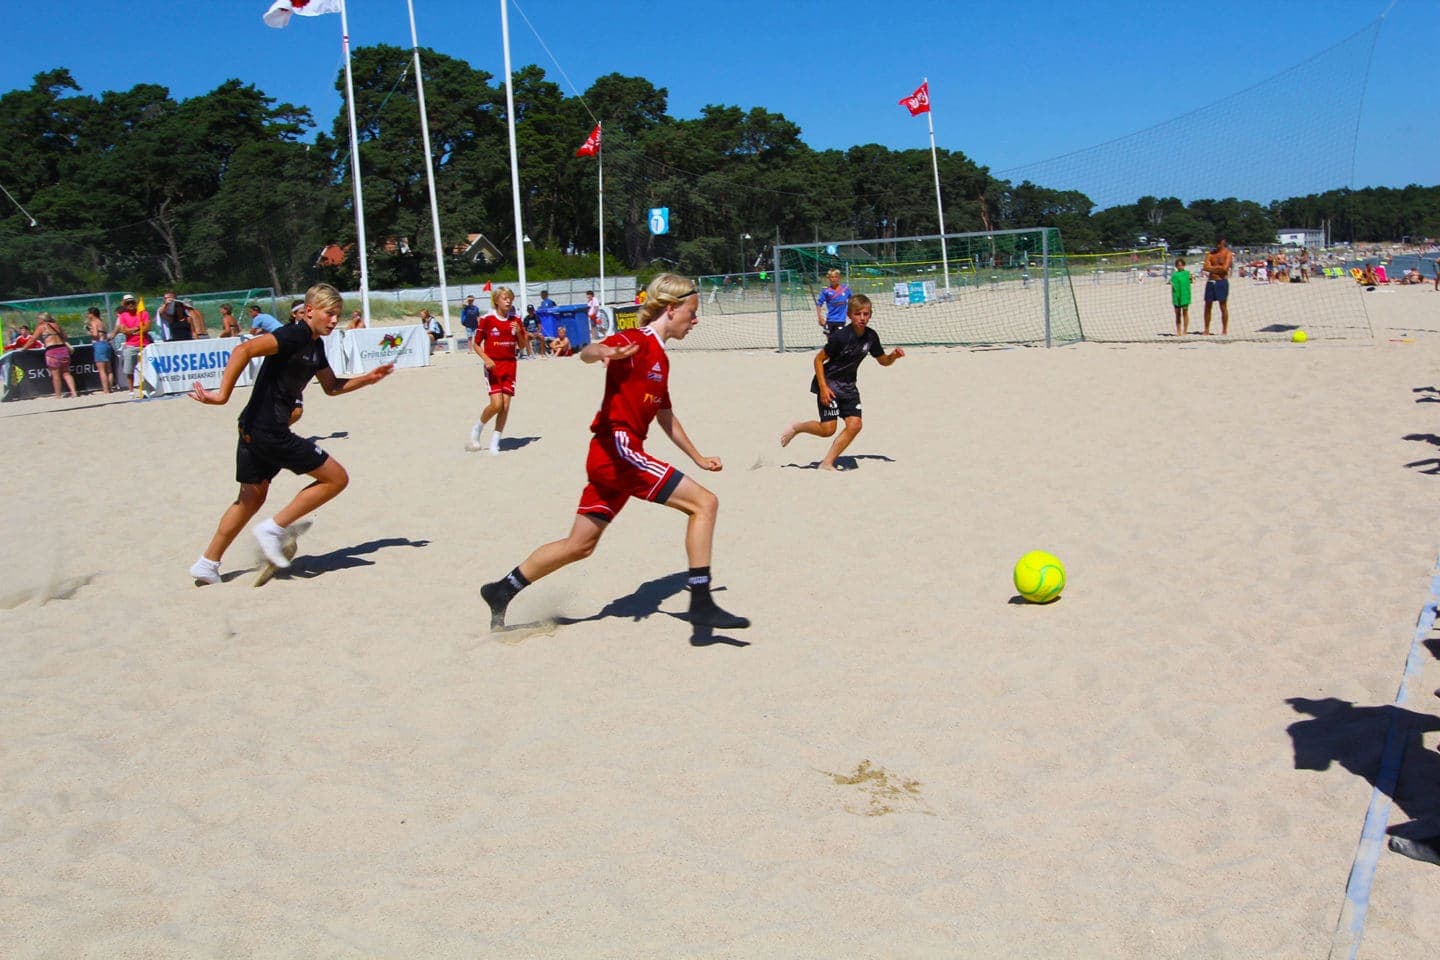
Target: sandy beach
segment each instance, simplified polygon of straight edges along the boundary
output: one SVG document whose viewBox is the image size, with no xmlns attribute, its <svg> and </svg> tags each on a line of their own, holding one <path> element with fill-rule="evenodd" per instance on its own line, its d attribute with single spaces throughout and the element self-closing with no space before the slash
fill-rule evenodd
<svg viewBox="0 0 1440 960">
<path fill-rule="evenodd" d="M 217 410 L 185 400 L 31 400 L 0 406 L 12 474 L 0 608 L 0 955 L 7 958 L 834 957 L 1319 958 L 1331 950 L 1396 693 L 1440 551 L 1440 298 L 1430 287 L 1379 289 L 1364 302 L 1375 337 L 1306 343 L 1193 341 L 991 349 L 919 348 L 891 368 L 861 367 L 866 425 L 840 475 L 814 470 L 826 443 L 803 435 L 781 450 L 780 429 L 814 414 L 809 353 L 675 351 L 670 380 L 677 414 L 701 451 L 724 459 L 723 473 L 701 475 L 654 429 L 648 447 L 714 489 L 721 501 L 714 568 L 720 604 L 754 619 L 752 629 L 704 637 L 685 623 L 683 517 L 646 503 L 628 505 L 593 556 L 526 589 L 510 609 L 521 630 L 492 635 L 476 589 L 570 527 L 603 373 L 576 360 L 524 361 L 502 455 L 463 451 L 484 395 L 479 360 L 457 353 L 346 398 L 310 389 L 300 427 L 349 469 L 351 488 L 315 515 L 292 572 L 253 590 L 257 553 L 247 532 L 225 558 L 225 583 L 196 590 L 186 573 L 235 491 L 233 424 L 246 395 Z M 1440 943 L 1439 866 L 1380 853 L 1360 957 L 1430 958 Z M 1416 723 L 1389 822 L 1440 820 L 1440 640 L 1431 638 L 1407 707 Z M 1062 599 L 1045 607 L 1016 602 L 1010 567 L 1032 548 L 1058 554 L 1070 573 Z M 302 485 L 287 473 L 273 484 L 272 509 Z"/>
</svg>

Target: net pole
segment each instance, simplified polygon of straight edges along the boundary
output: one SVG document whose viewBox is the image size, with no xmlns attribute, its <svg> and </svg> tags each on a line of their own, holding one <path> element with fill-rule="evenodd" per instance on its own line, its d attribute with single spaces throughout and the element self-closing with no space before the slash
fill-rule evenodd
<svg viewBox="0 0 1440 960">
<path fill-rule="evenodd" d="M 1052 331 L 1050 293 L 1050 274 L 1048 250 L 1048 228 L 1041 229 L 1042 250 L 1043 311 L 1046 347 L 1050 348 L 1052 344 Z"/>
<path fill-rule="evenodd" d="M 950 276 L 948 266 L 948 255 L 943 214 L 943 204 L 941 200 L 940 180 L 938 170 L 938 159 L 933 121 L 933 107 L 929 107 L 926 111 L 932 157 L 932 167 L 935 185 L 940 238 L 941 240 L 945 287 L 948 295 L 950 291 Z M 922 85 L 928 90 L 928 77 L 925 77 Z"/>
<path fill-rule="evenodd" d="M 432 220 L 433 241 L 435 246 L 435 256 L 441 293 L 441 304 L 445 331 L 451 331 L 451 327 L 438 204 L 435 186 L 427 113 L 422 74 L 422 68 L 412 0 L 407 0 L 411 33 L 421 130 Z"/>
<path fill-rule="evenodd" d="M 781 261 L 779 246 L 779 231 L 777 226 L 777 242 L 772 249 L 773 269 L 773 282 L 777 327 L 777 352 L 784 353 L 783 318 L 780 269 Z"/>
</svg>

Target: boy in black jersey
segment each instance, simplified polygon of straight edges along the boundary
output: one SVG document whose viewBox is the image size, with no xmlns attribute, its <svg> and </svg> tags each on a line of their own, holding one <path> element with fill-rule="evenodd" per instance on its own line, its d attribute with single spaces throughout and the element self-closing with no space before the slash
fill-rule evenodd
<svg viewBox="0 0 1440 960">
<path fill-rule="evenodd" d="M 315 445 L 295 435 L 290 429 L 292 411 L 311 378 L 318 379 L 327 396 L 348 393 L 382 380 L 394 370 L 393 364 L 384 364 L 360 376 L 347 379 L 335 378 L 326 357 L 322 338 L 333 330 L 342 307 L 342 297 L 333 286 L 321 283 L 308 289 L 301 319 L 240 344 L 230 355 L 218 390 L 210 391 L 196 381 L 190 396 L 201 404 L 226 404 L 237 381 L 252 358 L 265 357 L 239 422 L 235 477 L 240 484 L 239 496 L 225 511 L 207 548 L 189 571 L 197 585 L 220 583 L 219 564 L 224 552 L 266 501 L 270 483 L 282 468 L 313 477 L 314 481 L 296 494 L 292 501 L 254 531 L 265 558 L 278 569 L 289 568 L 286 528 L 339 494 L 349 482 L 344 466 Z"/>
<path fill-rule="evenodd" d="M 862 430 L 861 406 L 856 376 L 859 365 L 867 355 L 875 357 L 880 364 L 887 367 L 906 354 L 901 347 L 887 354 L 883 349 L 878 336 L 868 325 L 872 314 L 872 303 L 864 294 L 852 294 L 848 302 L 847 312 L 849 323 L 828 337 L 826 345 L 814 358 L 815 377 L 812 381 L 811 392 L 817 394 L 818 420 L 792 423 L 780 436 L 780 444 L 784 448 L 799 432 L 827 438 L 835 435 L 837 422 L 843 418 L 844 426 L 819 464 L 820 469 L 837 470 L 836 460 Z"/>
</svg>

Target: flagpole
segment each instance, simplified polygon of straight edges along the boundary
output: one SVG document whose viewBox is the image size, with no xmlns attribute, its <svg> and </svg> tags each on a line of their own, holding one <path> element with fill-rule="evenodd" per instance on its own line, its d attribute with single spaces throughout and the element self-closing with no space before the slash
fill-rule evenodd
<svg viewBox="0 0 1440 960">
<path fill-rule="evenodd" d="M 447 285 L 437 199 L 422 73 L 422 68 L 412 0 L 407 0 L 411 33 L 421 130 L 432 220 L 433 237 L 437 270 L 441 293 L 443 324 L 446 331 L 451 331 Z"/>
<path fill-rule="evenodd" d="M 524 236 L 518 164 L 518 155 L 515 128 L 515 114 L 513 90 L 513 80 L 508 22 L 508 0 L 500 0 L 505 80 L 510 163 L 518 273 L 517 307 L 521 316 L 525 315 L 528 300 L 526 288 L 526 268 L 524 246 Z"/>
<path fill-rule="evenodd" d="M 601 316 L 604 317 L 605 285 L 605 270 L 604 255 L 605 251 L 603 219 L 603 155 L 604 143 L 603 122 L 597 122 L 597 129 L 601 134 L 597 144 L 598 182 L 599 269 L 599 281 L 598 300 Z M 589 335 L 594 337 L 592 328 Z"/>
<path fill-rule="evenodd" d="M 368 326 L 371 317 L 370 308 L 367 244 L 364 223 L 363 198 L 360 173 L 360 161 L 354 100 L 347 13 L 345 1 L 341 0 L 339 10 L 341 17 L 347 111 L 348 116 L 352 171 L 352 182 L 359 252 L 360 275 L 362 306 L 362 314 Z"/>
<path fill-rule="evenodd" d="M 927 106 L 926 114 L 928 124 L 937 203 L 937 211 L 942 249 L 942 259 L 946 293 L 950 293 L 950 278 L 948 266 L 948 253 L 943 214 L 943 205 L 941 199 L 940 180 L 938 170 L 938 161 L 933 120 L 933 100 Z M 922 83 L 928 93 L 928 76 Z"/>
</svg>

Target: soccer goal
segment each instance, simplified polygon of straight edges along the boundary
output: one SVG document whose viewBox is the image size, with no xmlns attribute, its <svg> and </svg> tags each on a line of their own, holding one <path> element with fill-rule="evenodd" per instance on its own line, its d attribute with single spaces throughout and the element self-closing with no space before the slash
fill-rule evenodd
<svg viewBox="0 0 1440 960">
<path fill-rule="evenodd" d="M 852 292 L 871 298 L 874 324 L 886 344 L 906 345 L 1021 344 L 1062 344 L 1084 339 L 1058 230 L 1050 227 L 932 236 L 851 240 L 776 246 L 769 287 L 768 315 L 725 316 L 722 323 L 701 324 L 685 341 L 686 346 L 707 349 L 739 348 L 814 349 L 824 342 L 815 304 L 833 268 Z M 713 310 L 702 283 L 701 316 Z"/>
</svg>

